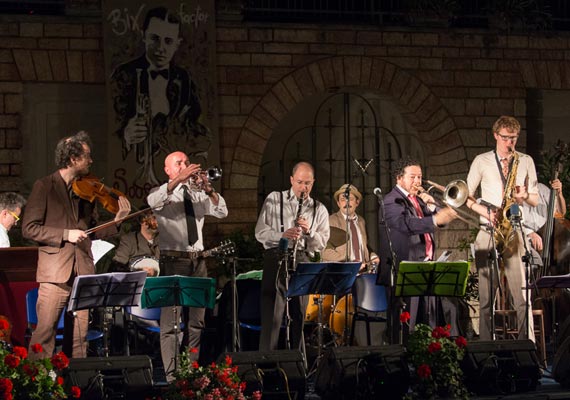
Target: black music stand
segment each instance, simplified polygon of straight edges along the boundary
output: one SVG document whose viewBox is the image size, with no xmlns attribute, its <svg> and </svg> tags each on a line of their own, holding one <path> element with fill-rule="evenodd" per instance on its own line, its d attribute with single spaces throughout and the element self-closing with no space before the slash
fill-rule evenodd
<svg viewBox="0 0 570 400">
<path fill-rule="evenodd" d="M 570 288 L 570 273 L 565 275 L 551 276 L 544 276 L 536 280 L 534 284 L 536 288 L 541 289 L 550 289 L 552 292 L 555 289 L 561 289 Z M 554 296 L 551 296 L 552 308 L 552 337 L 554 345 L 554 353 L 556 353 L 557 347 L 558 324 L 556 320 L 556 301 Z"/>
<path fill-rule="evenodd" d="M 144 270 L 138 272 L 118 273 L 111 273 L 77 276 L 74 281 L 68 306 L 70 312 L 81 310 L 101 307 L 128 306 L 138 305 L 140 302 L 142 291 L 147 274 Z M 108 341 L 108 327 L 106 318 L 103 318 L 103 335 L 104 353 L 107 358 L 109 354 Z"/>
<path fill-rule="evenodd" d="M 322 262 L 318 263 L 308 262 L 299 262 L 295 271 L 291 276 L 287 293 L 287 298 L 312 294 L 343 296 L 348 293 L 353 285 L 357 274 L 361 266 L 361 261 L 355 262 Z M 322 305 L 322 296 L 319 300 L 318 315 L 318 353 L 315 363 L 315 367 L 318 366 L 318 362 L 322 355 L 323 340 Z"/>
<path fill-rule="evenodd" d="M 176 275 L 168 276 L 147 278 L 143 289 L 143 293 L 141 297 L 141 307 L 146 308 L 167 307 L 172 306 L 174 313 L 174 333 L 175 339 L 174 360 L 174 371 L 178 366 L 178 347 L 179 349 L 178 336 L 180 328 L 178 322 L 178 306 L 202 308 L 214 308 L 216 297 L 216 282 L 214 278 L 202 277 L 191 277 Z"/>
<path fill-rule="evenodd" d="M 430 296 L 457 297 L 461 297 L 465 295 L 470 264 L 468 261 L 452 262 L 416 262 L 402 261 L 399 266 L 396 284 L 395 295 L 399 297 Z"/>
</svg>

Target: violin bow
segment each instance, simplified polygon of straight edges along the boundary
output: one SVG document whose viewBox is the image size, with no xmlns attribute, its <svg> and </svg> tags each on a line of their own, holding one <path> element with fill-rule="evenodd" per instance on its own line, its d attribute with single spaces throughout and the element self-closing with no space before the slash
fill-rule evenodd
<svg viewBox="0 0 570 400">
<path fill-rule="evenodd" d="M 92 228 L 85 230 L 85 233 L 88 235 L 95 232 L 108 227 L 114 224 L 121 223 L 126 220 L 130 219 L 134 217 L 142 214 L 148 211 L 152 211 L 156 209 L 161 208 L 170 203 L 170 201 L 166 201 L 162 204 L 158 205 L 154 207 L 147 207 L 132 213 L 118 220 L 114 220 L 108 221 Z"/>
</svg>

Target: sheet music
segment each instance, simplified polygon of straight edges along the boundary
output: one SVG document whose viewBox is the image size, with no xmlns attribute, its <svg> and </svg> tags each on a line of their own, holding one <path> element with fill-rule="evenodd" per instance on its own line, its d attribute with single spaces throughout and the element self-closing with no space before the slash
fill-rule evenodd
<svg viewBox="0 0 570 400">
<path fill-rule="evenodd" d="M 94 264 L 95 264 L 107 253 L 113 248 L 115 247 L 115 245 L 109 242 L 99 239 L 92 241 L 91 248 L 94 259 Z"/>
</svg>

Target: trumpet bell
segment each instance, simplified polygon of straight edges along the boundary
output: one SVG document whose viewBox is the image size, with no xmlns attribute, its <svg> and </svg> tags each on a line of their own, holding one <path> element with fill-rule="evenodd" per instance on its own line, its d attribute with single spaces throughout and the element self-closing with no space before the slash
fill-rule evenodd
<svg viewBox="0 0 570 400">
<path fill-rule="evenodd" d="M 446 203 L 453 208 L 458 208 L 464 205 L 467 201 L 469 197 L 467 184 L 462 180 L 456 180 L 451 182 L 446 186 L 443 194 L 443 198 Z"/>
<path fill-rule="evenodd" d="M 209 181 L 215 181 L 219 180 L 222 176 L 222 169 L 216 166 L 212 166 L 214 167 L 211 167 L 206 170 L 206 174 L 208 178 Z"/>
</svg>

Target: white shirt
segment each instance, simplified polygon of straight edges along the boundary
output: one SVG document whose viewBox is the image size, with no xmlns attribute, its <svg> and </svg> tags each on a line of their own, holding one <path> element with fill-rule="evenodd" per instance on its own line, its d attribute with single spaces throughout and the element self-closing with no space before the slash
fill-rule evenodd
<svg viewBox="0 0 570 400">
<path fill-rule="evenodd" d="M 188 243 L 188 235 L 183 195 L 184 195 L 183 185 L 179 184 L 169 195 L 167 192 L 167 183 L 162 185 L 153 189 L 147 197 L 148 204 L 152 208 L 157 220 L 160 237 L 160 241 L 159 246 L 161 250 L 194 251 L 199 251 L 204 250 L 202 230 L 204 223 L 204 216 L 209 215 L 218 218 L 223 218 L 227 216 L 228 212 L 225 200 L 218 193 L 219 201 L 217 207 L 204 192 L 191 190 L 189 192 L 191 197 L 195 215 L 198 234 L 198 240 L 192 247 Z"/>
<path fill-rule="evenodd" d="M 0 224 L 0 248 L 3 248 L 10 247 L 10 242 L 8 234 L 8 232 L 4 226 L 5 225 Z"/>
<path fill-rule="evenodd" d="M 292 188 L 291 190 L 280 192 L 276 191 L 269 194 L 264 203 L 257 221 L 255 229 L 255 237 L 266 249 L 277 248 L 284 231 L 294 226 L 298 208 L 299 202 L 293 193 Z M 311 225 L 310 231 L 308 235 L 304 235 L 299 242 L 299 248 L 312 253 L 316 251 L 322 252 L 326 245 L 330 235 L 329 218 L 328 212 L 325 206 L 319 202 L 316 207 L 315 214 L 314 200 L 310 197 L 304 200 L 301 215 L 308 220 Z M 283 209 L 283 227 L 281 227 L 280 209 L 281 201 L 281 193 L 284 200 Z M 289 243 L 290 247 L 293 243 Z"/>
</svg>

